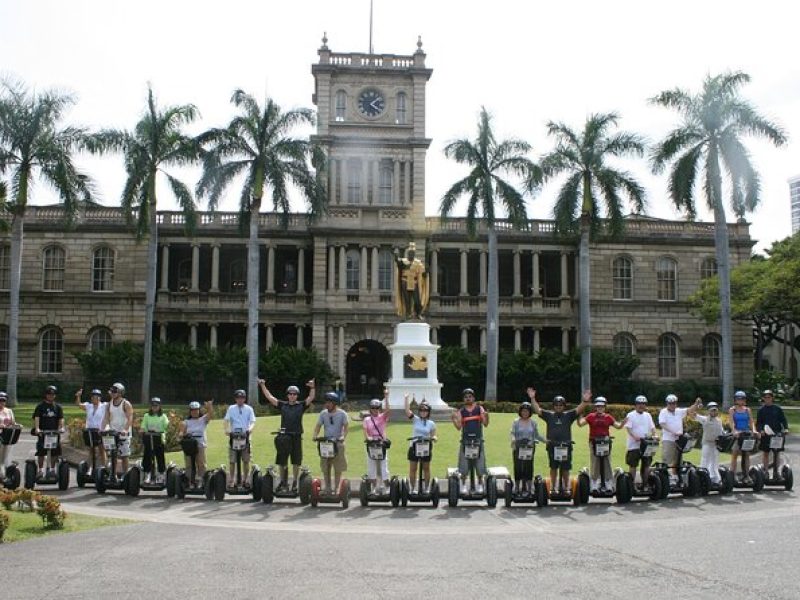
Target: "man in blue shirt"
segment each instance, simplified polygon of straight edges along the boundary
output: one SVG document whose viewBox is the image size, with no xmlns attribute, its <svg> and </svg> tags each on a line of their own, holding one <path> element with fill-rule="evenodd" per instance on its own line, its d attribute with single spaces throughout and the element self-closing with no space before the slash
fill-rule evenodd
<svg viewBox="0 0 800 600">
<path fill-rule="evenodd" d="M 250 434 L 256 422 L 255 414 L 253 408 L 246 403 L 246 393 L 242 388 L 234 392 L 235 404 L 228 407 L 224 419 L 224 428 L 226 434 L 237 432 L 245 433 L 247 437 L 245 447 L 241 450 L 242 456 L 242 476 L 245 480 L 249 476 L 249 466 L 251 454 L 250 449 Z M 229 471 L 228 488 L 233 487 L 235 482 L 235 474 L 236 452 L 233 448 L 233 440 L 229 438 Z M 250 488 L 250 482 L 245 481 L 243 487 Z"/>
</svg>

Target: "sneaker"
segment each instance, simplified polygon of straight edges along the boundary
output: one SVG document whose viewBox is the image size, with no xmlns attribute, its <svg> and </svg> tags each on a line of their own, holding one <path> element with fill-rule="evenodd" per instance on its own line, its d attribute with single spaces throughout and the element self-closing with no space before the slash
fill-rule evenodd
<svg viewBox="0 0 800 600">
<path fill-rule="evenodd" d="M 285 481 L 281 481 L 275 489 L 275 492 L 284 492 L 288 489 Z"/>
<path fill-rule="evenodd" d="M 462 483 L 460 487 L 460 494 L 463 495 L 467 495 L 468 493 L 468 488 L 466 483 Z"/>
<path fill-rule="evenodd" d="M 146 484 L 150 484 L 151 482 L 151 476 L 149 473 L 145 475 L 144 482 L 142 483 Z"/>
<path fill-rule="evenodd" d="M 296 480 L 292 482 L 291 487 L 291 492 L 293 493 L 297 493 L 298 489 L 298 483 Z"/>
<path fill-rule="evenodd" d="M 484 493 L 484 489 L 483 484 L 479 483 L 477 484 L 476 485 L 476 494 L 480 494 L 479 495 Z"/>
</svg>

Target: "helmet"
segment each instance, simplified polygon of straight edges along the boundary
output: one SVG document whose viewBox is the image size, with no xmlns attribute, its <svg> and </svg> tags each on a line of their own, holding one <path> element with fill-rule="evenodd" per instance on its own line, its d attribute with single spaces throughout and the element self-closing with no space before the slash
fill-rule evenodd
<svg viewBox="0 0 800 600">
<path fill-rule="evenodd" d="M 709 410 L 714 409 L 718 409 L 718 405 L 717 403 L 712 401 L 707 404 L 707 409 Z"/>
<path fill-rule="evenodd" d="M 339 404 L 339 396 L 336 392 L 330 391 L 332 392 L 327 392 L 324 397 L 325 402 L 331 402 L 335 404 Z"/>
<path fill-rule="evenodd" d="M 286 393 L 289 394 L 293 393 L 295 394 L 299 394 L 299 388 L 296 386 L 292 385 L 287 388 Z"/>
<path fill-rule="evenodd" d="M 372 409 L 379 409 L 383 406 L 381 400 L 377 399 L 371 399 L 369 403 L 369 408 Z"/>
<path fill-rule="evenodd" d="M 676 403 L 678 399 L 676 395 L 674 394 L 668 394 L 665 398 L 665 403 Z"/>
<path fill-rule="evenodd" d="M 607 402 L 606 398 L 602 396 L 599 396 L 595 398 L 594 403 L 596 405 L 601 405 L 606 406 Z"/>
<path fill-rule="evenodd" d="M 418 406 L 418 412 L 422 411 L 424 410 L 430 412 L 431 410 L 431 406 L 427 403 L 429 402 L 423 400 Z"/>
<path fill-rule="evenodd" d="M 647 404 L 648 401 L 645 395 L 638 395 L 634 400 L 635 404 Z"/>
<path fill-rule="evenodd" d="M 150 399 L 150 403 L 151 405 L 154 404 L 161 405 L 161 399 L 158 397 L 153 397 Z"/>
<path fill-rule="evenodd" d="M 564 397 L 560 395 L 556 395 L 553 399 L 553 404 L 565 404 L 566 402 L 565 398 Z"/>
<path fill-rule="evenodd" d="M 471 388 L 465 388 L 462 392 L 462 397 L 466 396 L 466 395 L 470 394 L 474 396 L 475 394 L 474 390 Z"/>
<path fill-rule="evenodd" d="M 746 399 L 747 397 L 746 393 L 743 390 L 739 390 L 734 393 L 734 399 Z"/>
<path fill-rule="evenodd" d="M 91 390 L 90 396 L 96 396 L 94 395 L 101 396 L 102 398 L 102 393 L 100 389 L 99 389 L 96 388 Z"/>
<path fill-rule="evenodd" d="M 531 415 L 533 411 L 531 402 L 523 401 L 518 408 L 518 413 L 521 417 L 521 414 L 523 410 L 527 410 L 529 414 L 530 415 Z"/>
<path fill-rule="evenodd" d="M 51 393 L 56 394 L 57 390 L 56 386 L 52 385 L 49 385 L 45 387 L 44 393 L 46 394 Z"/>
<path fill-rule="evenodd" d="M 242 397 L 246 398 L 247 394 L 246 394 L 245 390 L 241 389 L 236 389 L 233 394 L 234 398 L 238 397 Z"/>
<path fill-rule="evenodd" d="M 774 396 L 773 391 L 768 389 L 762 392 L 762 396 L 768 396 L 766 395 L 773 396 Z"/>
<path fill-rule="evenodd" d="M 8 396 L 6 392 L 0 392 L 0 400 L 6 401 L 8 398 Z"/>
<path fill-rule="evenodd" d="M 121 383 L 117 382 L 110 387 L 111 391 L 116 391 L 121 394 L 124 394 L 126 390 L 125 386 Z"/>
<path fill-rule="evenodd" d="M 200 403 L 196 401 L 193 401 L 189 403 L 189 409 L 192 410 L 199 410 L 200 408 Z"/>
</svg>

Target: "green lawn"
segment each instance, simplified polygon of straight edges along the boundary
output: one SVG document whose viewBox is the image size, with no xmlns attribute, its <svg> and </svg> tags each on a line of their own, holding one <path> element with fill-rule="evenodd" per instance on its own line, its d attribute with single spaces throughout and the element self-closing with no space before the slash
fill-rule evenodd
<svg viewBox="0 0 800 600">
<path fill-rule="evenodd" d="M 512 471 L 509 431 L 516 414 L 492 413 L 489 427 L 485 429 L 485 446 L 487 454 L 487 466 L 505 465 Z M 450 421 L 437 423 L 439 440 L 433 449 L 432 470 L 433 476 L 445 478 L 447 466 L 456 466 L 459 435 Z M 252 438 L 253 461 L 263 468 L 273 463 L 275 456 L 274 439 L 270 432 L 278 429 L 280 416 L 259 417 Z M 389 452 L 390 470 L 396 474 L 406 474 L 408 469 L 406 438 L 411 435 L 411 425 L 404 418 L 402 423 L 389 423 L 387 437 L 394 442 Z M 361 422 L 351 420 L 347 447 L 348 473 L 351 478 L 359 477 L 366 472 L 366 459 Z M 209 423 L 207 460 L 208 466 L 215 467 L 227 462 L 227 441 L 224 437 L 221 419 Z M 303 439 L 304 461 L 315 475 L 320 473 L 316 444 L 310 440 L 318 414 L 309 414 L 304 417 L 305 434 Z M 572 437 L 576 442 L 574 450 L 573 464 L 576 469 L 589 465 L 588 428 L 579 428 L 575 424 Z M 612 465 L 624 467 L 625 441 L 626 437 L 623 431 L 611 430 L 615 438 L 612 450 Z M 538 445 L 535 457 L 535 473 L 543 473 L 547 468 L 547 457 L 543 447 Z M 168 459 L 183 466 L 182 452 L 168 453 Z M 686 458 L 699 465 L 700 455 L 699 450 L 693 450 Z"/>
<path fill-rule="evenodd" d="M 126 524 L 133 521 L 118 519 L 97 517 L 70 512 L 62 529 L 46 529 L 42 527 L 42 518 L 34 512 L 21 512 L 14 510 L 5 512 L 10 518 L 9 528 L 5 531 L 4 542 L 15 542 L 46 535 L 75 532 L 109 526 Z"/>
</svg>

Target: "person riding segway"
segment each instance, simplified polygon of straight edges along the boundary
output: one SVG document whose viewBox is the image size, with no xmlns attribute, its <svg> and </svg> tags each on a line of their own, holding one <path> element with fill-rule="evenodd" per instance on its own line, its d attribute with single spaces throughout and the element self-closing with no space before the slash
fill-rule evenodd
<svg viewBox="0 0 800 600">
<path fill-rule="evenodd" d="M 77 485 L 81 488 L 88 484 L 94 484 L 95 473 L 98 467 L 105 464 L 107 459 L 100 435 L 104 425 L 108 404 L 102 401 L 102 392 L 96 388 L 91 390 L 89 402 L 82 402 L 83 387 L 75 392 L 75 404 L 83 409 L 86 415 L 85 427 L 82 433 L 84 444 L 89 452 L 90 461 L 83 460 L 78 465 L 76 476 Z"/>
<path fill-rule="evenodd" d="M 430 502 L 434 508 L 438 507 L 440 494 L 438 480 L 430 477 L 430 466 L 433 444 L 436 440 L 436 423 L 430 418 L 431 408 L 424 398 L 418 405 L 417 415 L 413 414 L 410 405 L 412 399 L 405 393 L 404 400 L 406 417 L 412 421 L 412 436 L 408 438 L 409 444 L 407 456 L 409 463 L 409 477 L 403 480 L 401 487 L 401 505 L 406 507 L 408 502 Z"/>
<path fill-rule="evenodd" d="M 658 420 L 663 432 L 662 437 L 662 462 L 653 464 L 653 468 L 661 478 L 662 488 L 662 498 L 666 498 L 670 494 L 681 494 L 685 497 L 694 497 L 700 493 L 700 481 L 696 467 L 690 463 L 683 460 L 683 456 L 692 449 L 696 441 L 693 437 L 684 434 L 683 420 L 689 413 L 689 408 L 677 408 L 677 396 L 673 394 L 668 394 L 665 399 L 666 407 L 660 411 Z"/>
<path fill-rule="evenodd" d="M 260 500 L 260 486 L 255 485 L 260 479 L 259 468 L 255 467 L 250 471 L 251 448 L 250 437 L 256 422 L 254 409 L 246 401 L 247 397 L 245 390 L 239 389 L 234 392 L 234 404 L 229 406 L 224 417 L 224 426 L 225 432 L 229 439 L 228 463 L 229 467 L 226 492 L 231 495 L 251 495 L 254 500 Z"/>
<path fill-rule="evenodd" d="M 299 387 L 292 385 L 286 389 L 287 401 L 282 401 L 272 395 L 267 388 L 265 380 L 259 378 L 258 383 L 262 394 L 271 405 L 279 410 L 281 415 L 280 430 L 275 432 L 276 464 L 280 471 L 279 484 L 275 485 L 277 477 L 273 466 L 269 465 L 258 483 L 253 482 L 254 486 L 259 484 L 262 501 L 266 504 L 272 503 L 274 498 L 300 498 L 301 504 L 306 504 L 310 501 L 311 483 L 308 467 L 302 466 L 303 455 L 302 450 L 303 416 L 315 399 L 315 382 L 313 378 L 306 383 L 309 390 L 307 397 L 303 402 L 299 401 Z M 293 479 L 290 487 L 288 475 L 288 464 L 290 457 L 293 469 Z"/>
<path fill-rule="evenodd" d="M 734 443 L 731 448 L 731 470 L 734 474 L 734 488 L 750 488 L 755 492 L 760 492 L 764 485 L 764 472 L 757 467 L 750 465 L 749 457 L 751 453 L 755 451 L 759 436 L 756 427 L 751 411 L 747 404 L 747 394 L 740 390 L 734 393 L 734 406 L 729 409 L 729 417 L 733 432 Z M 740 459 L 741 470 L 737 475 L 737 459 Z"/>
<path fill-rule="evenodd" d="M 342 477 L 347 468 L 345 440 L 348 432 L 349 418 L 346 412 L 338 407 L 341 397 L 335 392 L 326 392 L 325 397 L 325 409 L 320 412 L 313 434 L 314 440 L 317 444 L 324 484 L 324 489 L 319 479 L 315 478 L 312 482 L 311 504 L 314 508 L 320 503 L 341 503 L 343 508 L 349 507 L 350 486 L 349 481 Z M 331 483 L 331 470 L 334 476 L 333 487 Z M 320 429 L 323 429 L 323 437 L 319 436 Z"/>
<path fill-rule="evenodd" d="M 632 497 L 646 497 L 652 500 L 659 500 L 662 496 L 662 482 L 659 475 L 651 471 L 651 464 L 659 446 L 659 441 L 655 434 L 655 425 L 651 415 L 646 409 L 648 400 L 644 395 L 637 395 L 634 404 L 635 408 L 626 415 L 625 427 L 627 431 L 626 456 L 625 461 L 629 468 L 628 476 L 632 486 Z"/>
<path fill-rule="evenodd" d="M 21 432 L 21 426 L 16 423 L 13 412 L 6 404 L 8 398 L 6 392 L 0 390 L 0 484 L 7 489 L 14 490 L 18 488 L 21 482 L 21 473 L 16 462 L 11 462 L 11 449 L 18 442 Z"/>
<path fill-rule="evenodd" d="M 761 437 L 759 446 L 762 453 L 762 462 L 761 467 L 764 474 L 764 486 L 781 487 L 790 492 L 793 486 L 793 471 L 788 463 L 781 464 L 781 455 L 784 449 L 785 437 L 788 432 L 788 422 L 781 407 L 774 404 L 774 397 L 771 390 L 765 390 L 762 394 L 763 405 L 759 408 L 756 418 L 756 428 Z"/>
<path fill-rule="evenodd" d="M 461 431 L 457 469 L 450 469 L 448 473 L 448 504 L 452 507 L 457 506 L 459 499 L 468 500 L 486 500 L 487 506 L 492 507 L 496 506 L 497 496 L 496 482 L 493 476 L 487 474 L 483 433 L 483 427 L 489 426 L 489 415 L 483 406 L 476 404 L 474 391 L 470 388 L 465 388 L 462 393 L 464 404 L 462 408 L 452 412 L 451 419 L 457 430 Z"/>
<path fill-rule="evenodd" d="M 535 446 L 536 442 L 546 442 L 545 438 L 539 434 L 536 422 L 532 419 L 533 411 L 533 405 L 527 401 L 521 403 L 518 409 L 518 418 L 513 421 L 509 434 L 512 453 L 513 471 L 513 480 L 505 480 L 504 503 L 507 508 L 512 506 L 512 503 L 536 503 L 541 506 L 545 505 L 546 487 L 541 476 L 534 476 L 534 466 Z M 528 394 L 532 391 L 535 397 L 535 389 L 528 387 Z"/>
<path fill-rule="evenodd" d="M 64 419 L 62 406 L 55 402 L 57 388 L 49 384 L 45 389 L 44 400 L 38 404 L 34 410 L 33 416 L 34 422 L 32 434 L 38 437 L 36 448 L 36 460 L 26 459 L 24 478 L 24 487 L 31 490 L 37 485 L 50 485 L 57 484 L 60 490 L 68 489 L 70 473 L 69 465 L 61 456 L 61 436 L 64 432 Z"/>
<path fill-rule="evenodd" d="M 188 495 L 200 495 L 209 500 L 223 501 L 226 483 L 224 470 L 206 470 L 206 454 L 207 442 L 206 431 L 208 424 L 213 417 L 213 400 L 208 400 L 205 405 L 205 412 L 201 414 L 201 406 L 199 402 L 193 401 L 189 403 L 189 413 L 186 419 L 181 424 L 179 435 L 180 443 L 184 456 L 185 466 L 181 469 L 177 468 L 167 471 L 166 480 L 166 492 L 168 497 L 176 497 L 181 499 Z"/>
<path fill-rule="evenodd" d="M 387 452 L 391 445 L 391 441 L 386 436 L 386 428 L 390 412 L 389 405 L 388 390 L 384 388 L 384 396 L 383 401 L 376 398 L 371 400 L 369 404 L 369 415 L 364 418 L 362 428 L 367 454 L 367 474 L 362 479 L 359 492 L 361 506 L 368 506 L 369 502 L 391 502 L 393 507 L 397 507 L 401 500 L 401 493 L 400 480 L 396 477 L 390 477 Z"/>
<path fill-rule="evenodd" d="M 149 491 L 160 491 L 166 488 L 166 471 L 174 466 L 167 467 L 165 459 L 165 451 L 166 433 L 169 426 L 169 418 L 163 412 L 161 398 L 153 397 L 150 401 L 150 409 L 143 417 L 140 425 L 143 447 L 143 453 L 142 468 L 144 472 L 144 479 L 141 483 L 141 489 Z"/>
<path fill-rule="evenodd" d="M 708 411 L 708 416 L 696 413 L 703 406 L 699 397 L 695 404 L 689 408 L 688 416 L 702 425 L 701 452 L 701 460 L 698 472 L 700 484 L 700 494 L 704 496 L 711 492 L 716 492 L 724 496 L 732 491 L 734 481 L 733 474 L 727 467 L 719 465 L 719 451 L 717 447 L 717 439 L 724 434 L 723 424 L 719 416 L 718 404 L 714 402 L 709 402 L 706 407 Z"/>
<path fill-rule="evenodd" d="M 606 412 L 607 399 L 600 395 L 594 399 L 595 411 L 586 416 L 578 418 L 578 426 L 582 427 L 589 424 L 590 474 L 583 468 L 578 476 L 579 488 L 582 503 L 588 502 L 589 496 L 596 498 L 610 498 L 616 496 L 618 503 L 623 504 L 629 502 L 633 493 L 633 484 L 629 476 L 620 469 L 613 471 L 611 461 L 611 451 L 613 439 L 610 435 L 610 428 L 620 429 L 624 427 L 625 421 L 619 422 L 611 415 Z"/>
</svg>

